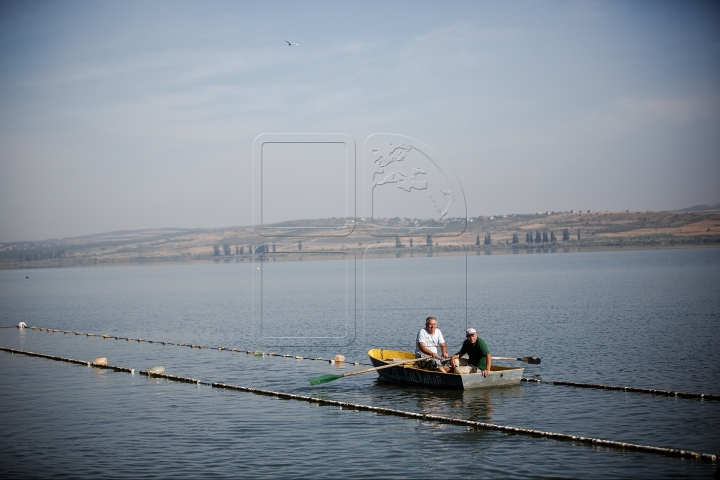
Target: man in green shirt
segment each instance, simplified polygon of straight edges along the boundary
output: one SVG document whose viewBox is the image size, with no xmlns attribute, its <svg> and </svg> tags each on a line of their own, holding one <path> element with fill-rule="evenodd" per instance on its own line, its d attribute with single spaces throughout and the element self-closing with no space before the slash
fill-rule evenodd
<svg viewBox="0 0 720 480">
<path fill-rule="evenodd" d="M 482 373 L 486 378 L 491 370 L 492 358 L 486 343 L 478 337 L 476 330 L 473 327 L 466 330 L 466 338 L 459 352 L 451 357 L 451 364 L 456 365 L 462 355 L 468 354 L 468 364 L 477 367 Z"/>
</svg>

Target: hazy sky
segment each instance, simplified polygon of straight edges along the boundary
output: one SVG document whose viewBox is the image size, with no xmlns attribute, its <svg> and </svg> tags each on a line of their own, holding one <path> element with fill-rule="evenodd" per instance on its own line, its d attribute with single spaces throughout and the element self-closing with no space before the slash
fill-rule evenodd
<svg viewBox="0 0 720 480">
<path fill-rule="evenodd" d="M 257 134 L 280 132 L 343 132 L 355 139 L 360 162 L 364 138 L 378 131 L 410 136 L 432 147 L 451 165 L 464 186 L 469 216 L 574 209 L 611 210 L 667 210 L 720 201 L 720 4 L 716 2 L 393 2 L 47 2 L 5 1 L 0 4 L 0 241 L 29 240 L 154 227 L 222 227 L 252 223 L 252 143 Z M 301 44 L 289 48 L 282 38 Z"/>
</svg>

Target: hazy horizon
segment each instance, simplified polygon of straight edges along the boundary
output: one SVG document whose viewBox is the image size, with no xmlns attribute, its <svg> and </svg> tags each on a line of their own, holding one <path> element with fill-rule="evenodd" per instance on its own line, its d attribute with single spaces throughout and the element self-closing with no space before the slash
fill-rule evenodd
<svg viewBox="0 0 720 480">
<path fill-rule="evenodd" d="M 13 1 L 0 4 L 0 242 L 65 238 L 116 231 L 161 228 L 226 228 L 252 224 L 253 140 L 262 133 L 344 133 L 354 139 L 357 163 L 363 162 L 363 141 L 374 132 L 389 132 L 412 137 L 432 147 L 462 182 L 469 217 L 554 211 L 669 211 L 718 202 L 720 190 L 720 4 L 709 2 L 563 2 L 557 1 L 358 4 L 198 2 L 104 3 L 69 1 L 34 3 Z M 299 215 L 298 202 L 275 198 L 285 213 Z M 285 38 L 300 45 L 288 47 Z"/>
</svg>

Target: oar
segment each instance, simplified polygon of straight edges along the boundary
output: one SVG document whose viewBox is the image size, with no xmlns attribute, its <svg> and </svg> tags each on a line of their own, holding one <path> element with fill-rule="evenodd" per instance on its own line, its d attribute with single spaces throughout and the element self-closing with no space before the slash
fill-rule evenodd
<svg viewBox="0 0 720 480">
<path fill-rule="evenodd" d="M 387 365 L 353 372 L 342 374 L 331 374 L 315 377 L 310 380 L 310 385 L 313 386 L 331 382 L 337 379 L 345 377 L 369 372 L 400 365 L 408 364 L 420 361 L 427 358 L 432 358 L 430 357 L 423 357 L 410 360 L 392 363 Z"/>
<path fill-rule="evenodd" d="M 533 364 L 539 364 L 541 363 L 541 359 L 537 357 L 492 357 L 493 360 L 503 360 L 520 361 L 524 363 Z"/>
</svg>

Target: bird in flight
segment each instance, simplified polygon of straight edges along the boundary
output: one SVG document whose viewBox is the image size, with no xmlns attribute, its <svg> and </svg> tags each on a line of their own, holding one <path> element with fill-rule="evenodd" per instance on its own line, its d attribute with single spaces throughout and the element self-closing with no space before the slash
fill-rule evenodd
<svg viewBox="0 0 720 480">
<path fill-rule="evenodd" d="M 294 45 L 299 46 L 299 44 L 295 43 L 293 43 L 287 40 L 287 39 L 283 39 L 287 42 L 288 46 L 290 46 Z"/>
</svg>

